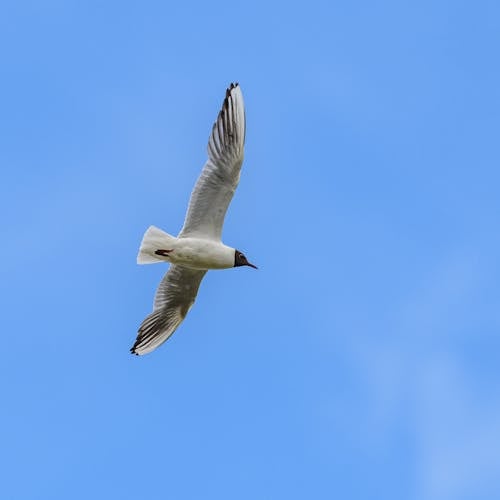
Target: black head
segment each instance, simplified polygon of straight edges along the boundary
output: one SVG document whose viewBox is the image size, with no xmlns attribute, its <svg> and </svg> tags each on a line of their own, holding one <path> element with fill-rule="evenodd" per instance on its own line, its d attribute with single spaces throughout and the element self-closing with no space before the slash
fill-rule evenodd
<svg viewBox="0 0 500 500">
<path fill-rule="evenodd" d="M 244 266 L 248 266 L 257 269 L 257 267 L 249 262 L 243 253 L 237 250 L 235 250 L 235 260 L 234 267 Z"/>
</svg>

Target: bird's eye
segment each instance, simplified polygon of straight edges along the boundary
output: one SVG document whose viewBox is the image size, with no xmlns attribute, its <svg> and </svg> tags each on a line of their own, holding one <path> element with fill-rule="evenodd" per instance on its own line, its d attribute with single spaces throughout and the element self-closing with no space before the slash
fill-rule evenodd
<svg viewBox="0 0 500 500">
<path fill-rule="evenodd" d="M 245 261 L 246 259 L 246 257 L 242 254 L 240 254 L 240 260 Z"/>
</svg>

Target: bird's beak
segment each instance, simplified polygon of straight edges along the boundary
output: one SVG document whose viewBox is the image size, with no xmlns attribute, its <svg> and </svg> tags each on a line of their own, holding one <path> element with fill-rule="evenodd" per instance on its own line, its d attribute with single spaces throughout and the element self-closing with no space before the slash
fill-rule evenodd
<svg viewBox="0 0 500 500">
<path fill-rule="evenodd" d="M 248 262 L 247 263 L 246 265 L 255 269 L 258 269 L 258 267 Z"/>
</svg>

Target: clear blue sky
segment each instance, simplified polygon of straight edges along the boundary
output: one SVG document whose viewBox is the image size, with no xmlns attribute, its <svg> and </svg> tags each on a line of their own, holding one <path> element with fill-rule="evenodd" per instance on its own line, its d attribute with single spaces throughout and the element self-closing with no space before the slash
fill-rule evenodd
<svg viewBox="0 0 500 500">
<path fill-rule="evenodd" d="M 494 1 L 217 2 L 54 2 L 4 2 L 0 8 L 0 277 L 3 358 L 0 367 L 0 460 L 2 499 L 174 499 L 314 499 L 455 500 L 500 498 L 500 199 L 500 65 L 500 6 Z M 141 359 L 128 354 L 139 324 L 151 308 L 154 291 L 166 267 L 134 264 L 143 231 L 152 223 L 174 234 L 181 228 L 190 191 L 205 160 L 208 135 L 230 81 L 241 83 L 247 108 L 246 156 L 241 182 L 226 219 L 224 241 L 244 251 L 260 268 L 209 272 L 190 315 L 166 345 Z"/>
</svg>

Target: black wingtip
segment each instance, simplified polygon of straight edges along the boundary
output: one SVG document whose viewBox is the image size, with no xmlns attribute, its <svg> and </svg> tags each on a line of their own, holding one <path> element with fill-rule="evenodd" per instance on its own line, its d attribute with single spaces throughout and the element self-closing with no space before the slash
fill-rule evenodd
<svg viewBox="0 0 500 500">
<path fill-rule="evenodd" d="M 230 95 L 231 91 L 235 88 L 239 86 L 239 83 L 237 82 L 233 83 L 232 82 L 226 90 L 226 97 L 227 99 Z"/>
<path fill-rule="evenodd" d="M 239 82 L 234 82 L 236 83 L 231 83 L 227 89 L 226 90 L 225 98 L 222 106 L 221 113 L 228 109 L 228 99 L 230 98 L 232 90 L 239 86 Z M 215 128 L 215 123 L 214 126 Z"/>
</svg>

